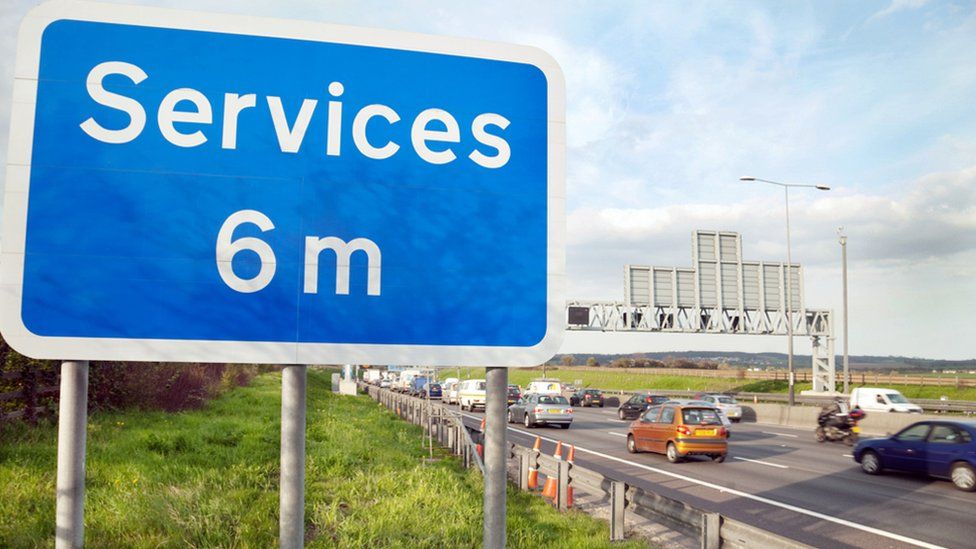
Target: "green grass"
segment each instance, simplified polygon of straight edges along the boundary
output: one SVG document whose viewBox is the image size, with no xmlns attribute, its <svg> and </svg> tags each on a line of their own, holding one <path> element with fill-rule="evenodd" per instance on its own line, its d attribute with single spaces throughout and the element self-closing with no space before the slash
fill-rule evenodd
<svg viewBox="0 0 976 549">
<path fill-rule="evenodd" d="M 271 547 L 277 544 L 280 389 L 280 374 L 264 374 L 247 387 L 231 391 L 200 410 L 177 413 L 135 411 L 93 414 L 88 423 L 86 542 L 89 547 Z M 481 541 L 482 478 L 475 472 L 463 470 L 454 458 L 441 454 L 442 460 L 426 465 L 419 428 L 405 423 L 368 398 L 332 396 L 328 373 L 310 371 L 308 387 L 306 517 L 308 547 L 478 547 Z M 56 427 L 50 424 L 32 428 L 20 425 L 0 432 L 0 547 L 53 546 L 56 460 Z M 577 511 L 558 513 L 540 498 L 509 488 L 508 541 L 511 547 L 609 547 L 608 525 Z"/>
<path fill-rule="evenodd" d="M 564 383 L 572 383 L 576 380 L 582 380 L 583 386 L 611 390 L 627 391 L 648 390 L 681 390 L 727 392 L 787 393 L 788 381 L 760 380 L 664 375 L 637 373 L 623 369 L 619 371 L 585 371 L 565 367 L 547 369 L 547 377 L 560 379 Z M 886 384 L 882 380 L 880 384 L 872 382 L 851 384 L 851 388 L 879 386 L 898 390 L 908 398 L 937 399 L 945 395 L 951 400 L 963 400 L 976 401 L 976 387 L 959 388 L 947 386 L 900 385 Z M 542 370 L 510 369 L 509 382 L 524 387 L 533 379 L 542 377 Z M 461 379 L 484 377 L 484 368 L 461 368 Z M 796 391 L 812 389 L 812 383 L 802 382 L 796 384 Z M 448 369 L 439 374 L 442 378 L 456 375 L 456 370 Z"/>
</svg>

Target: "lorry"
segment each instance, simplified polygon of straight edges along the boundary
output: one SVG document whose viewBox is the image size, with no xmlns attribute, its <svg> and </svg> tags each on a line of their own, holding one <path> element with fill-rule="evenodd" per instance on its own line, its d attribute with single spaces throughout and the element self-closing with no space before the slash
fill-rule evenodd
<svg viewBox="0 0 976 549">
<path fill-rule="evenodd" d="M 425 385 L 432 380 L 430 377 L 423 375 L 417 375 L 412 378 L 407 392 L 411 395 L 417 396 L 421 394 Z"/>
<path fill-rule="evenodd" d="M 365 370 L 364 375 L 364 382 L 378 386 L 383 377 L 383 372 L 374 368 L 372 369 Z"/>
<path fill-rule="evenodd" d="M 877 388 L 856 388 L 851 391 L 850 402 L 851 407 L 857 406 L 866 412 L 887 412 L 920 413 L 924 412 L 921 407 L 908 401 L 899 391 L 893 389 Z"/>
</svg>

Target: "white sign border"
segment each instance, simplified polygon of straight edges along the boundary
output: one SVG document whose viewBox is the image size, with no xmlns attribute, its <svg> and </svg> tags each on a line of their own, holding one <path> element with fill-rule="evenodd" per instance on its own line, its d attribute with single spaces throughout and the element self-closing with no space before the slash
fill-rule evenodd
<svg viewBox="0 0 976 549">
<path fill-rule="evenodd" d="M 12 102 L 0 259 L 0 330 L 8 343 L 17 351 L 34 358 L 70 360 L 265 363 L 290 364 L 332 363 L 399 364 L 430 366 L 484 366 L 529 367 L 546 361 L 560 349 L 565 329 L 565 87 L 563 73 L 554 59 L 538 48 L 475 40 L 320 23 L 71 0 L 55 0 L 37 6 L 26 15 L 19 30 Z M 146 339 L 88 338 L 38 336 L 27 329 L 21 318 L 28 195 L 41 41 L 44 30 L 53 22 L 64 19 L 294 39 L 443 54 L 529 64 L 541 70 L 547 78 L 548 120 L 548 196 L 547 331 L 541 341 L 531 347 L 343 344 Z"/>
</svg>

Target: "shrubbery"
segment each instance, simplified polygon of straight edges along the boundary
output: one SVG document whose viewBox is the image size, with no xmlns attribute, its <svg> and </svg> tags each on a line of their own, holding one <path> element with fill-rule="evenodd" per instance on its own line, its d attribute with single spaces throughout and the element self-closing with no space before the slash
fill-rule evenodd
<svg viewBox="0 0 976 549">
<path fill-rule="evenodd" d="M 274 368 L 267 366 L 194 363 L 186 364 L 119 362 L 94 362 L 90 362 L 88 400 L 89 410 L 106 409 L 138 408 L 175 411 L 200 407 L 209 399 L 228 389 L 248 384 L 257 373 Z M 0 373 L 26 374 L 35 376 L 37 386 L 51 386 L 57 384 L 60 362 L 30 359 L 13 351 L 0 336 Z M 0 393 L 20 390 L 29 382 L 19 375 L 4 381 L 0 375 Z M 12 411 L 24 404 L 14 399 L 1 402 L 0 413 Z M 57 394 L 37 399 L 39 405 L 55 409 L 57 401 Z"/>
</svg>

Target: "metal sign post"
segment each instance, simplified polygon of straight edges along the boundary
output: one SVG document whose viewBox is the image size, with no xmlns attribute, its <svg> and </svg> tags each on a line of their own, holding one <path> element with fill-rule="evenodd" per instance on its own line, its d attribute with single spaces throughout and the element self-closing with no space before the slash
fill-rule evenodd
<svg viewBox="0 0 976 549">
<path fill-rule="evenodd" d="M 279 537 L 281 549 L 295 549 L 303 547 L 304 537 L 304 503 L 306 410 L 307 365 L 290 365 L 283 368 L 282 375 L 281 437 L 280 476 L 280 518 Z"/>
<path fill-rule="evenodd" d="M 506 368 L 490 368 L 486 368 L 486 391 L 484 461 L 485 466 L 484 485 L 484 504 L 483 548 L 488 549 L 500 549 L 506 546 L 506 498 L 507 476 L 506 468 L 507 434 L 506 410 L 507 398 L 508 372 Z"/>
<path fill-rule="evenodd" d="M 85 459 L 86 453 L 87 401 L 89 361 L 67 361 L 62 363 L 61 372 L 58 432 L 56 495 L 56 549 L 72 549 L 82 547 L 84 542 Z"/>
</svg>

